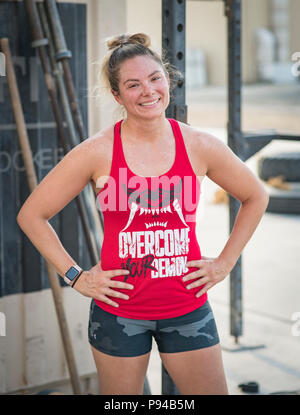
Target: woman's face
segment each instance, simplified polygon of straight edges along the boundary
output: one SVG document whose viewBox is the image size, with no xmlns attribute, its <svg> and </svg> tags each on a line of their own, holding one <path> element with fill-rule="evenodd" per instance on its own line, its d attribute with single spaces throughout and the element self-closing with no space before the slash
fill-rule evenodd
<svg viewBox="0 0 300 415">
<path fill-rule="evenodd" d="M 169 80 L 160 64 L 150 57 L 146 56 L 136 56 L 136 57 L 128 59 L 121 65 L 119 73 L 119 94 L 113 93 L 117 102 L 125 107 L 128 117 L 148 118 L 149 119 L 164 115 L 169 102 Z"/>
</svg>

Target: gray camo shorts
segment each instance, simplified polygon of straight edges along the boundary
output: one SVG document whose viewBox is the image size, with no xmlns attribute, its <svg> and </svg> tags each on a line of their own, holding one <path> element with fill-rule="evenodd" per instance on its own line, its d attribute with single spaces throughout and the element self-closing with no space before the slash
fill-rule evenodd
<svg viewBox="0 0 300 415">
<path fill-rule="evenodd" d="M 219 343 L 219 337 L 213 313 L 208 301 L 198 308 L 191 312 L 178 317 L 158 320 L 143 320 L 120 317 L 103 310 L 92 299 L 90 307 L 90 312 L 88 330 L 88 339 L 90 344 L 96 349 L 106 354 L 122 357 L 133 357 L 145 354 L 151 351 L 152 347 L 152 335 L 156 341 L 159 352 L 166 353 L 174 353 L 194 350 L 212 346 Z"/>
</svg>

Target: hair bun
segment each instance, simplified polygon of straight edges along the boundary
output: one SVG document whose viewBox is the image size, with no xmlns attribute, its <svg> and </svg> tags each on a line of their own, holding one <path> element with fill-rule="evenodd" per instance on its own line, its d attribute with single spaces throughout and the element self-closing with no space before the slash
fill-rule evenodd
<svg viewBox="0 0 300 415">
<path fill-rule="evenodd" d="M 137 33 L 132 35 L 128 34 L 124 34 L 111 38 L 107 40 L 107 45 L 109 50 L 117 48 L 125 44 L 139 44 L 145 47 L 149 47 L 151 45 L 151 41 L 149 36 L 147 34 L 143 33 Z"/>
</svg>

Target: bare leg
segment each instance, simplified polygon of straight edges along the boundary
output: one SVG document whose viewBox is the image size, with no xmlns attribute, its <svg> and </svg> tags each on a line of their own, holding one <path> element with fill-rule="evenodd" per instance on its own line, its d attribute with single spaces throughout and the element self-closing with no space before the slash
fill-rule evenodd
<svg viewBox="0 0 300 415">
<path fill-rule="evenodd" d="M 97 350 L 92 346 L 90 346 L 93 354 L 98 374 L 100 393 L 102 395 L 109 395 L 120 394 L 129 395 L 133 394 L 142 396 L 144 383 L 150 357 L 150 353 L 135 357 L 120 357 L 108 355 Z"/>
<path fill-rule="evenodd" d="M 223 366 L 220 343 L 213 346 L 201 349 L 186 352 L 172 353 L 160 353 L 161 358 L 165 368 L 173 380 L 181 394 L 208 395 L 219 395 L 228 394 L 228 391 Z"/>
</svg>

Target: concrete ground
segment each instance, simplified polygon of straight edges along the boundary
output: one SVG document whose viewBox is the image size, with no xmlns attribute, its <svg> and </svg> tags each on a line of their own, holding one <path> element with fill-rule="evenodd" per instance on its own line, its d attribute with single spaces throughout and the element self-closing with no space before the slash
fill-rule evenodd
<svg viewBox="0 0 300 415">
<path fill-rule="evenodd" d="M 266 212 L 254 234 L 243 251 L 242 259 L 243 303 L 243 334 L 239 339 L 239 344 L 235 345 L 230 335 L 229 318 L 229 277 L 207 292 L 214 312 L 223 349 L 223 360 L 230 394 L 244 394 L 237 385 L 253 381 L 259 382 L 259 394 L 284 393 L 300 393 L 300 263 L 299 259 L 300 245 L 300 215 L 270 213 Z M 300 135 L 300 85 L 279 86 L 251 86 L 245 89 L 244 107 L 247 111 L 243 118 L 248 130 L 269 128 Z M 219 187 L 206 177 L 203 186 L 202 201 L 199 209 L 197 234 L 202 254 L 208 256 L 217 256 L 223 248 L 228 237 L 229 221 L 229 210 L 227 204 L 217 204 L 213 202 L 215 192 Z M 189 106 L 190 124 L 204 131 L 210 132 L 225 142 L 227 138 L 223 122 L 226 118 L 225 97 L 224 88 L 215 88 L 190 95 L 187 100 Z M 300 142 L 274 141 L 246 162 L 250 169 L 257 175 L 257 160 L 262 155 L 280 151 L 300 151 Z M 152 394 L 161 394 L 161 363 L 155 340 L 147 374 Z M 204 99 L 199 103 L 200 96 Z"/>
<path fill-rule="evenodd" d="M 283 133 L 299 134 L 300 100 L 300 82 L 290 84 L 254 84 L 242 86 L 241 95 L 241 123 L 243 131 L 264 130 L 274 129 Z M 219 86 L 207 86 L 199 90 L 187 91 L 186 96 L 186 100 L 188 107 L 188 121 L 191 125 L 202 127 L 225 128 L 227 123 L 227 87 Z"/>
</svg>

